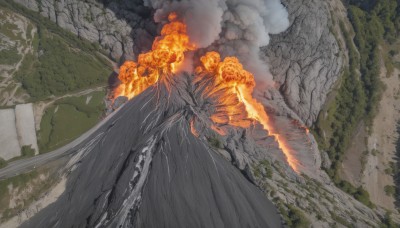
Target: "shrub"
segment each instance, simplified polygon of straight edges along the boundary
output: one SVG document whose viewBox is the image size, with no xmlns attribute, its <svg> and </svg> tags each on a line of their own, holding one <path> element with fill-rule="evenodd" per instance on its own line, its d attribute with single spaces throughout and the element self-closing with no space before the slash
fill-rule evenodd
<svg viewBox="0 0 400 228">
<path fill-rule="evenodd" d="M 288 205 L 288 209 L 289 209 L 288 213 L 288 217 L 290 220 L 290 224 L 288 224 L 289 227 L 298 228 L 307 228 L 310 226 L 310 222 L 303 212 L 297 208 L 291 205 Z"/>
<path fill-rule="evenodd" d="M 222 144 L 218 137 L 217 136 L 213 136 L 209 138 L 208 139 L 208 140 L 211 146 L 215 148 L 222 148 Z"/>
<path fill-rule="evenodd" d="M 31 146 L 31 145 L 27 146 L 22 146 L 21 149 L 21 156 L 24 157 L 31 157 L 35 155 L 35 151 Z"/>
<path fill-rule="evenodd" d="M 395 196 L 396 192 L 396 187 L 391 185 L 386 185 L 384 188 L 384 190 L 386 194 L 386 195 L 391 196 Z"/>
<path fill-rule="evenodd" d="M 7 161 L 6 161 L 2 158 L 0 158 L 0 169 L 6 167 L 8 165 Z"/>
</svg>

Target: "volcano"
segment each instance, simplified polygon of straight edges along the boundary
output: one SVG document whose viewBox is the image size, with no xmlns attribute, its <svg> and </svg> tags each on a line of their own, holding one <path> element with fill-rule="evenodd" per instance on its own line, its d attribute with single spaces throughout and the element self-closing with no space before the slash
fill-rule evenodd
<svg viewBox="0 0 400 228">
<path fill-rule="evenodd" d="M 151 87 L 127 103 L 88 139 L 75 149 L 77 153 L 71 161 L 66 189 L 57 201 L 44 209 L 23 225 L 23 227 L 281 227 L 281 221 L 274 206 L 258 188 L 254 185 L 236 168 L 213 148 L 209 144 L 204 135 L 211 130 L 205 129 L 198 137 L 191 133 L 191 121 L 195 115 L 200 119 L 208 111 L 203 109 L 208 101 L 199 95 L 194 89 L 192 77 L 183 74 L 168 82 L 160 81 L 157 86 Z"/>
<path fill-rule="evenodd" d="M 236 140 L 245 141 L 249 134 L 261 137 L 261 141 L 267 142 L 269 153 L 279 155 L 293 173 L 300 173 L 301 164 L 296 157 L 296 152 L 286 137 L 278 131 L 264 107 L 253 95 L 256 84 L 253 74 L 246 70 L 236 56 L 223 56 L 215 51 L 200 50 L 188 37 L 186 24 L 172 11 L 163 27 L 160 36 L 155 39 L 151 51 L 139 54 L 137 61 L 127 61 L 121 66 L 118 79 L 122 82 L 114 91 L 112 100 L 122 96 L 131 100 L 117 111 L 96 131 L 84 142 L 74 148 L 76 154 L 67 165 L 68 180 L 65 191 L 56 201 L 25 223 L 24 227 L 281 227 L 281 220 L 276 209 L 261 190 L 252 183 L 249 165 L 237 164 L 239 157 L 252 157 L 256 150 L 256 143 L 241 149 Z M 212 143 L 226 136 L 224 152 Z M 188 58 L 192 64 L 192 70 L 184 70 Z M 239 139 L 233 139 L 232 135 L 239 135 Z"/>
</svg>

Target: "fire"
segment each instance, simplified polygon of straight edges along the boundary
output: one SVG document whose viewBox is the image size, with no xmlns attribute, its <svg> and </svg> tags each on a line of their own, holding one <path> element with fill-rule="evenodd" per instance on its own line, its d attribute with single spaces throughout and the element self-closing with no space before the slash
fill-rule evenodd
<svg viewBox="0 0 400 228">
<path fill-rule="evenodd" d="M 284 153 L 290 166 L 298 173 L 298 161 L 293 157 L 292 152 L 285 138 L 278 133 L 274 127 L 262 104 L 255 100 L 252 96 L 253 90 L 255 86 L 255 81 L 253 75 L 249 72 L 245 70 L 243 66 L 236 57 L 227 57 L 222 61 L 220 54 L 216 52 L 209 52 L 200 58 L 201 66 L 197 67 L 194 73 L 199 78 L 206 75 L 211 76 L 213 81 L 214 86 L 206 88 L 206 91 L 212 94 L 216 94 L 218 101 L 216 105 L 216 110 L 210 119 L 215 123 L 210 127 L 220 134 L 224 134 L 223 130 L 219 129 L 215 124 L 220 125 L 228 124 L 233 126 L 248 128 L 253 121 L 258 121 L 269 134 L 274 137 L 280 148 Z M 139 55 L 137 62 L 131 61 L 126 61 L 120 68 L 119 78 L 121 82 L 120 86 L 114 91 L 114 97 L 125 96 L 131 99 L 159 81 L 163 77 L 176 73 L 184 61 L 186 52 L 196 49 L 196 46 L 190 42 L 186 29 L 186 24 L 179 21 L 176 13 L 171 13 L 168 18 L 169 22 L 162 27 L 161 36 L 157 37 L 153 43 L 151 51 Z M 195 128 L 194 118 L 190 122 L 191 130 L 195 136 L 198 134 Z M 217 96 L 221 92 L 223 96 Z"/>
<path fill-rule="evenodd" d="M 168 18 L 169 23 L 164 25 L 161 31 L 161 36 L 157 37 L 153 43 L 151 51 L 139 55 L 137 62 L 131 61 L 126 61 L 120 68 L 119 78 L 121 82 L 120 86 L 114 91 L 114 97 L 125 96 L 130 99 L 141 93 L 160 79 L 160 75 L 170 75 L 177 72 L 177 71 L 184 60 L 184 53 L 191 50 L 195 50 L 195 45 L 190 43 L 186 30 L 186 24 L 179 21 L 176 13 L 171 13 Z"/>
<path fill-rule="evenodd" d="M 204 73 L 214 75 L 216 84 L 221 84 L 230 92 L 236 95 L 238 99 L 245 107 L 248 118 L 258 121 L 269 134 L 274 137 L 280 148 L 285 155 L 290 166 L 298 173 L 298 162 L 294 156 L 285 138 L 278 133 L 271 122 L 270 118 L 264 110 L 264 106 L 252 97 L 253 90 L 255 86 L 255 83 L 253 75 L 244 69 L 243 66 L 236 57 L 228 57 L 221 61 L 220 53 L 214 52 L 209 52 L 200 59 L 202 66 L 197 68 L 196 71 L 199 74 Z M 247 122 L 243 119 L 234 122 L 230 118 L 230 124 L 236 126 L 246 126 Z M 237 111 L 228 109 L 227 112 L 229 117 L 234 116 Z M 213 115 L 211 118 L 214 122 L 219 122 L 221 118 Z M 219 102 L 226 102 L 223 100 Z"/>
</svg>

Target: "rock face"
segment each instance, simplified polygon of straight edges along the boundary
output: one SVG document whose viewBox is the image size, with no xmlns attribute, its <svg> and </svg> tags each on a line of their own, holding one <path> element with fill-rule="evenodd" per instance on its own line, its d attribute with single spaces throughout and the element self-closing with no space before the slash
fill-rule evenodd
<svg viewBox="0 0 400 228">
<path fill-rule="evenodd" d="M 90 0 L 86 1 L 68 0 L 55 1 L 53 0 L 43 0 L 39 1 L 33 0 L 14 0 L 32 10 L 39 12 L 43 16 L 48 18 L 59 25 L 61 27 L 74 33 L 80 37 L 84 38 L 92 42 L 99 43 L 109 54 L 113 59 L 118 60 L 122 57 L 127 58 L 133 58 L 137 46 L 145 49 L 150 47 L 153 35 L 151 31 L 155 28 L 148 10 L 143 5 L 141 1 L 133 1 L 125 0 L 116 2 L 106 0 L 102 1 Z"/>
<path fill-rule="evenodd" d="M 272 75 L 274 75 L 274 80 L 279 84 L 281 92 L 285 99 L 286 104 L 299 115 L 302 120 L 309 126 L 316 120 L 328 94 L 338 78 L 343 64 L 343 58 L 341 57 L 339 47 L 335 38 L 330 29 L 330 12 L 325 1 L 317 0 L 302 0 L 292 1 L 282 0 L 283 4 L 287 6 L 291 25 L 286 31 L 278 35 L 273 35 L 269 46 L 263 50 L 267 57 Z"/>
</svg>

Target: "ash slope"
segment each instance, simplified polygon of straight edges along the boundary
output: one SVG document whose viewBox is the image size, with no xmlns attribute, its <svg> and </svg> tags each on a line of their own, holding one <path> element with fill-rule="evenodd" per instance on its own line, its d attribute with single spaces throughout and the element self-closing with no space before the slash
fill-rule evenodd
<svg viewBox="0 0 400 228">
<path fill-rule="evenodd" d="M 67 187 L 62 196 L 54 203 L 44 209 L 23 225 L 23 227 L 281 227 L 281 221 L 276 209 L 260 190 L 248 181 L 233 165 L 216 153 L 200 138 L 195 137 L 189 130 L 189 121 L 194 109 L 193 97 L 187 89 L 178 90 L 167 96 L 168 92 L 159 92 L 166 89 L 151 88 L 129 102 L 86 142 L 77 147 L 78 153 L 71 159 Z"/>
</svg>

